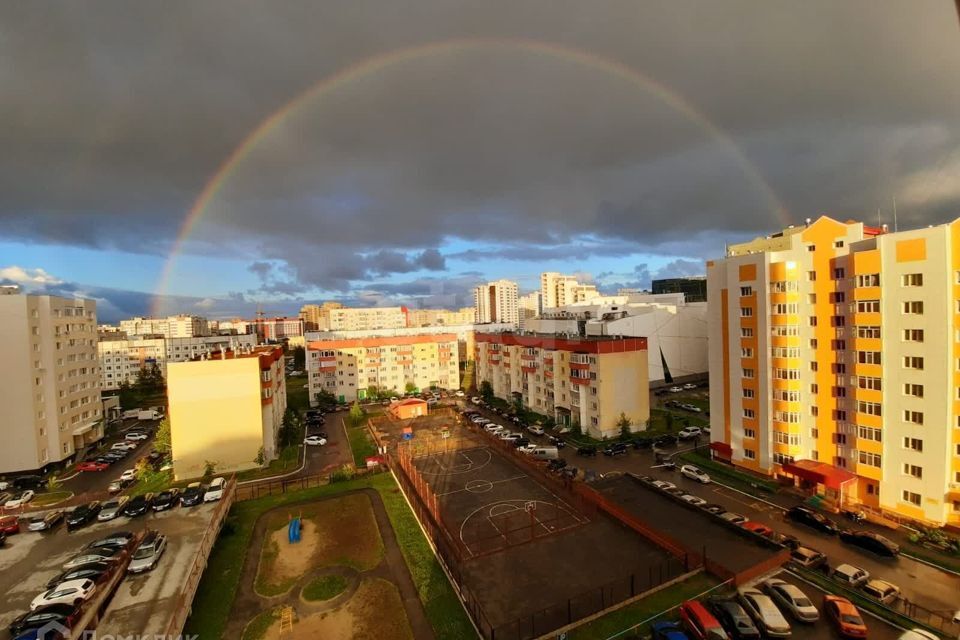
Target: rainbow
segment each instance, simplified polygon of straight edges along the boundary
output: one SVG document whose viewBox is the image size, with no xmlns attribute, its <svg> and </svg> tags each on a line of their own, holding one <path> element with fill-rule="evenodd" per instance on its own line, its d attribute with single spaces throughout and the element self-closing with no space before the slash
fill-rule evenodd
<svg viewBox="0 0 960 640">
<path fill-rule="evenodd" d="M 237 168 L 269 133 L 288 118 L 316 100 L 348 84 L 408 62 L 475 49 L 513 50 L 519 53 L 547 56 L 589 68 L 622 80 L 653 96 L 698 126 L 727 148 L 740 167 L 785 225 L 790 221 L 787 211 L 768 183 L 732 139 L 701 112 L 674 91 L 655 80 L 620 62 L 594 53 L 542 41 L 522 39 L 461 38 L 424 44 L 386 52 L 362 60 L 318 81 L 268 116 L 251 131 L 219 166 L 197 197 L 184 220 L 155 287 L 152 308 L 153 315 L 160 315 L 161 300 L 167 290 L 179 255 L 211 203 Z"/>
</svg>

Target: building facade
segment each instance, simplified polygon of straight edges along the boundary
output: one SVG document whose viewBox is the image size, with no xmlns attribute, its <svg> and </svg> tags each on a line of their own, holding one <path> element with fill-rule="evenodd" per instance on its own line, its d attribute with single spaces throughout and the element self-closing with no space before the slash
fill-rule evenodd
<svg viewBox="0 0 960 640">
<path fill-rule="evenodd" d="M 516 282 L 501 279 L 497 281 L 484 284 L 474 288 L 474 300 L 475 322 L 479 324 L 492 323 L 505 323 L 517 326 L 519 321 L 518 302 L 518 286 Z"/>
<path fill-rule="evenodd" d="M 302 306 L 298 316 L 304 320 L 304 331 L 330 330 L 330 311 L 334 309 L 340 309 L 344 307 L 341 303 L 329 301 L 320 305 L 312 304 Z"/>
<path fill-rule="evenodd" d="M 164 318 L 152 318 L 136 317 L 126 320 L 122 320 L 119 325 L 119 330 L 128 336 L 159 335 L 169 338 L 183 338 L 209 336 L 210 332 L 207 319 L 201 316 L 185 315 L 177 315 Z"/>
<path fill-rule="evenodd" d="M 653 280 L 651 284 L 653 294 L 683 293 L 687 302 L 707 302 L 707 281 L 705 276 L 692 277 L 674 278 Z"/>
<path fill-rule="evenodd" d="M 518 300 L 518 324 L 519 328 L 523 329 L 527 328 L 528 321 L 538 317 L 542 312 L 542 295 L 540 291 L 535 291 L 522 296 Z"/>
<path fill-rule="evenodd" d="M 554 308 L 576 303 L 588 301 L 600 295 L 598 291 L 594 285 L 580 283 L 575 275 L 566 275 L 555 272 L 542 272 L 540 279 L 541 309 Z"/>
<path fill-rule="evenodd" d="M 311 404 L 315 405 L 317 394 L 322 391 L 333 394 L 341 403 L 366 398 L 370 387 L 402 396 L 409 387 L 420 390 L 435 387 L 450 389 L 459 388 L 458 339 L 454 333 L 412 335 L 309 341 L 306 355 Z"/>
<path fill-rule="evenodd" d="M 208 353 L 226 348 L 249 349 L 257 345 L 257 336 L 253 334 L 230 336 L 215 336 L 188 338 L 166 338 L 159 336 L 143 336 L 125 337 L 121 334 L 102 334 L 97 346 L 100 369 L 101 389 L 107 391 L 119 389 L 123 383 L 134 384 L 140 372 L 156 365 L 166 379 L 168 363 L 188 361 Z"/>
<path fill-rule="evenodd" d="M 273 318 L 258 318 L 254 323 L 256 333 L 260 341 L 266 343 L 277 343 L 292 338 L 302 337 L 304 334 L 304 320 L 299 317 L 294 318 L 282 317 L 277 317 Z"/>
<path fill-rule="evenodd" d="M 622 413 L 631 421 L 631 432 L 645 429 L 650 417 L 647 345 L 645 338 L 583 337 L 562 337 L 550 334 L 478 333 L 476 339 L 476 372 L 478 385 L 489 381 L 495 396 L 510 401 L 519 398 L 525 407 L 555 419 L 560 424 L 579 424 L 584 432 L 596 438 L 617 437 L 621 430 L 619 423 Z"/>
<path fill-rule="evenodd" d="M 930 524 L 960 523 L 960 222 L 896 233 L 854 222 L 843 223 L 824 217 L 813 223 L 729 248 L 725 257 L 708 263 L 711 408 L 711 425 L 714 453 L 755 472 L 790 477 L 839 508 L 857 505 Z"/>
<path fill-rule="evenodd" d="M 473 307 L 467 307 L 456 310 L 438 309 L 408 309 L 408 327 L 423 327 L 457 325 L 470 324 L 474 323 L 475 311 Z"/>
<path fill-rule="evenodd" d="M 187 362 L 170 363 L 168 370 L 168 395 L 173 467 L 175 480 L 204 476 L 208 461 L 214 464 L 215 473 L 230 473 L 258 467 L 258 456 L 262 450 L 263 463 L 269 462 L 277 456 L 277 438 L 286 407 L 286 390 L 282 347 L 268 346 L 255 348 L 219 351 Z"/>
<path fill-rule="evenodd" d="M 359 331 L 408 327 L 406 307 L 392 307 L 342 308 L 329 309 L 329 331 Z"/>
<path fill-rule="evenodd" d="M 97 355 L 96 301 L 43 295 L 24 295 L 17 287 L 0 287 L 0 358 L 3 362 L 3 383 L 0 387 L 0 404 L 3 408 L 3 446 L 0 450 L 0 474 L 51 469 L 56 465 L 72 460 L 103 437 L 102 405 L 100 395 L 100 376 Z"/>
</svg>

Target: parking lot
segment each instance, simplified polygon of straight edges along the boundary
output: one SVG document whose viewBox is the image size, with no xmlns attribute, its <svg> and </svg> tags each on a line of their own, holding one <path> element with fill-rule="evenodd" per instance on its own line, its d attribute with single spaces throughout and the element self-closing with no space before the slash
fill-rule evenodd
<svg viewBox="0 0 960 640">
<path fill-rule="evenodd" d="M 15 617 L 28 610 L 31 600 L 45 589 L 48 581 L 62 571 L 63 564 L 78 554 L 83 547 L 93 541 L 118 531 L 138 532 L 152 528 L 167 536 L 167 548 L 154 570 L 140 575 L 125 577 L 121 582 L 98 629 L 99 634 L 125 635 L 140 634 L 148 635 L 165 633 L 178 594 L 191 567 L 204 531 L 209 529 L 216 503 L 187 508 L 177 508 L 159 513 L 152 513 L 133 520 L 122 517 L 112 521 L 92 524 L 69 533 L 63 525 L 48 533 L 21 532 L 8 537 L 4 548 L 0 550 L 0 574 L 3 578 L 0 588 L 0 625 L 4 630 Z"/>
</svg>

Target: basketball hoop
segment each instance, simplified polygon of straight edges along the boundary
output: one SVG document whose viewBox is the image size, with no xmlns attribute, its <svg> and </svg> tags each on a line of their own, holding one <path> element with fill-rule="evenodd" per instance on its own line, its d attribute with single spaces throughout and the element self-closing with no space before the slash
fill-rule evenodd
<svg viewBox="0 0 960 640">
<path fill-rule="evenodd" d="M 536 510 L 536 502 L 534 501 L 527 501 L 525 504 L 525 511 L 529 513 L 530 512 L 532 512 Z"/>
</svg>

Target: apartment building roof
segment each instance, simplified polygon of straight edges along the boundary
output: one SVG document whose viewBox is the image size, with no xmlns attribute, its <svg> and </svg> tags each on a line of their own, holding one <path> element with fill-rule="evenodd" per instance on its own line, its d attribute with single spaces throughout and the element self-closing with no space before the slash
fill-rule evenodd
<svg viewBox="0 0 960 640">
<path fill-rule="evenodd" d="M 224 349 L 213 351 L 208 354 L 199 355 L 193 358 L 190 362 L 227 360 L 234 359 L 257 358 L 260 360 L 260 369 L 268 369 L 275 361 L 283 359 L 283 349 L 278 346 L 258 346 L 248 350 L 244 349 Z"/>
<path fill-rule="evenodd" d="M 492 342 L 506 345 L 597 354 L 626 352 L 647 350 L 647 338 L 643 337 L 595 336 L 576 336 L 570 337 L 562 335 L 542 333 L 522 333 L 505 332 L 501 333 L 476 333 L 476 342 Z"/>
<path fill-rule="evenodd" d="M 323 350 L 368 347 L 391 346 L 453 342 L 458 340 L 456 334 L 447 333 L 439 334 L 417 335 L 408 335 L 342 339 L 315 341 L 308 342 L 308 349 Z"/>
</svg>

